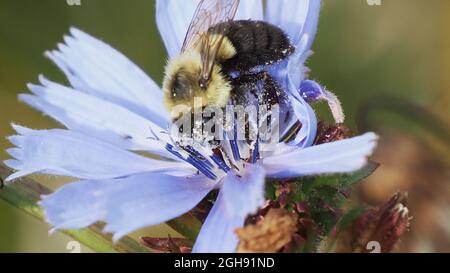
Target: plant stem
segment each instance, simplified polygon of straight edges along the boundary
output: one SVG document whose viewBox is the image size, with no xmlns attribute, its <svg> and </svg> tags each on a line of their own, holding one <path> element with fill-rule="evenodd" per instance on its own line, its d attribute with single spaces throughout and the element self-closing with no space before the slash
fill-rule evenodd
<svg viewBox="0 0 450 273">
<path fill-rule="evenodd" d="M 189 214 L 186 214 L 176 219 L 174 219 L 166 223 L 170 226 L 170 227 L 187 238 L 193 242 L 195 242 L 196 239 L 199 232 L 201 228 L 201 222 L 198 220 L 193 216 Z"/>
</svg>

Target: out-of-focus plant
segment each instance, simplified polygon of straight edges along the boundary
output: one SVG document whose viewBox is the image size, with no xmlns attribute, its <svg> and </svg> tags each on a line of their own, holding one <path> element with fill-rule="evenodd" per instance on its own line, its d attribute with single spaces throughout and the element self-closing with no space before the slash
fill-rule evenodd
<svg viewBox="0 0 450 273">
<path fill-rule="evenodd" d="M 446 215 L 450 206 L 448 199 L 450 192 L 450 175 L 449 171 L 450 159 L 449 155 L 450 147 L 450 131 L 444 121 L 434 114 L 427 108 L 409 100 L 389 95 L 380 95 L 371 99 L 362 105 L 358 114 L 358 127 L 362 130 L 371 129 L 381 131 L 383 136 L 375 156 L 383 165 L 382 171 L 370 177 L 358 190 L 358 195 L 361 202 L 378 203 L 394 190 L 409 191 L 410 195 L 409 209 L 414 212 L 414 228 L 402 239 L 402 243 L 398 250 L 404 252 L 447 252 L 450 241 L 450 237 L 448 233 L 448 219 Z"/>
</svg>

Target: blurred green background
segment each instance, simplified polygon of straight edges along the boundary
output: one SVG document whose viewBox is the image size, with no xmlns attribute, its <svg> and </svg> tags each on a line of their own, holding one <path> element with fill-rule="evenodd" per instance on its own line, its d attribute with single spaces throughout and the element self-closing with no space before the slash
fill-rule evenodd
<svg viewBox="0 0 450 273">
<path fill-rule="evenodd" d="M 387 198 L 396 190 L 406 190 L 410 192 L 411 214 L 415 216 L 410 232 L 399 247 L 398 251 L 431 252 L 436 251 L 450 251 L 449 157 L 448 134 L 450 93 L 450 0 L 382 0 L 382 6 L 369 6 L 365 0 L 324 0 L 318 34 L 314 46 L 315 53 L 308 63 L 312 70 L 311 77 L 319 81 L 339 96 L 347 113 L 349 125 L 356 128 L 358 119 L 360 127 L 375 129 L 384 135 L 376 159 L 383 164 L 375 176 L 358 189 L 356 202 L 367 202 L 375 204 Z M 44 51 L 55 47 L 70 26 L 75 26 L 105 41 L 122 52 L 141 67 L 157 82 L 161 83 L 166 55 L 156 27 L 154 16 L 154 0 L 81 0 L 81 6 L 69 6 L 65 0 L 1 0 L 0 7 L 0 160 L 9 158 L 3 150 L 11 145 L 2 137 L 13 134 L 10 125 L 11 121 L 34 128 L 49 128 L 57 126 L 54 122 L 17 101 L 17 94 L 26 91 L 26 82 L 36 82 L 38 74 L 44 74 L 50 79 L 65 82 L 64 76 L 43 55 Z M 0 200 L 0 252 L 67 252 L 66 243 L 71 239 L 58 233 L 48 237 L 48 226 L 28 216 Z M 413 103 L 418 108 L 399 113 L 397 105 Z M 162 236 L 168 235 L 165 227 L 157 227 L 147 231 Z M 317 110 L 326 120 L 330 117 L 324 106 L 320 105 Z M 423 109 L 431 116 L 423 117 L 415 109 Z M 439 226 L 439 232 L 429 229 L 428 225 Z M 410 145 L 395 153 L 397 148 L 406 144 Z M 382 103 L 393 104 L 387 111 Z M 417 166 L 423 167 L 418 175 L 412 175 L 419 170 Z M 436 212 L 436 207 L 439 212 L 435 217 L 430 212 Z M 366 117 L 365 109 L 369 106 L 370 110 Z"/>
</svg>

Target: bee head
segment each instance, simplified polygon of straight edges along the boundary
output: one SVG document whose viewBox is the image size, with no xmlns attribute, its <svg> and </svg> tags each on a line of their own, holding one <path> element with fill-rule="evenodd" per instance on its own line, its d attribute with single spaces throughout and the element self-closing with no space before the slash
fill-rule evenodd
<svg viewBox="0 0 450 273">
<path fill-rule="evenodd" d="M 209 79 L 204 79 L 201 72 L 202 68 L 201 57 L 197 51 L 184 52 L 184 53 L 170 61 L 166 67 L 164 82 L 163 87 L 165 102 L 168 111 L 172 112 L 173 108 L 179 105 L 191 107 L 191 109 L 209 106 L 215 106 L 224 107 L 229 99 L 232 88 L 230 83 L 221 72 L 221 68 L 217 65 L 215 65 Z"/>
</svg>

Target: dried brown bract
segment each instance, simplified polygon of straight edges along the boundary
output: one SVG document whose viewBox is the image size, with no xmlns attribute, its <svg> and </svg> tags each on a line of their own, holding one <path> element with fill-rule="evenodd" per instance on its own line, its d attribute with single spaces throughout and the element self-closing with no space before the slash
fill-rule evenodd
<svg viewBox="0 0 450 273">
<path fill-rule="evenodd" d="M 298 216 L 283 209 L 271 209 L 263 219 L 254 225 L 249 225 L 236 231 L 240 241 L 238 252 L 243 253 L 272 253 L 280 251 L 284 246 L 291 242 L 298 228 Z"/>
<path fill-rule="evenodd" d="M 368 246 L 375 244 L 376 242 L 379 246 L 379 251 L 383 253 L 391 252 L 400 238 L 408 229 L 410 220 L 409 213 L 406 204 L 407 195 L 405 194 L 397 193 L 387 202 L 378 208 L 369 210 L 359 217 L 353 225 L 351 239 L 352 237 L 352 248 L 354 252 L 369 252 L 374 250 Z"/>
<path fill-rule="evenodd" d="M 140 240 L 141 244 L 153 250 L 162 252 L 171 253 L 188 253 L 192 252 L 190 247 L 186 247 L 186 245 L 190 245 L 189 244 L 188 240 L 181 238 L 173 238 L 169 236 L 168 238 L 141 237 Z"/>
<path fill-rule="evenodd" d="M 319 122 L 317 130 L 317 134 L 315 142 L 316 145 L 333 142 L 336 141 L 343 140 L 353 136 L 353 132 L 350 128 L 343 124 L 337 124 L 329 125 L 324 122 Z"/>
</svg>

